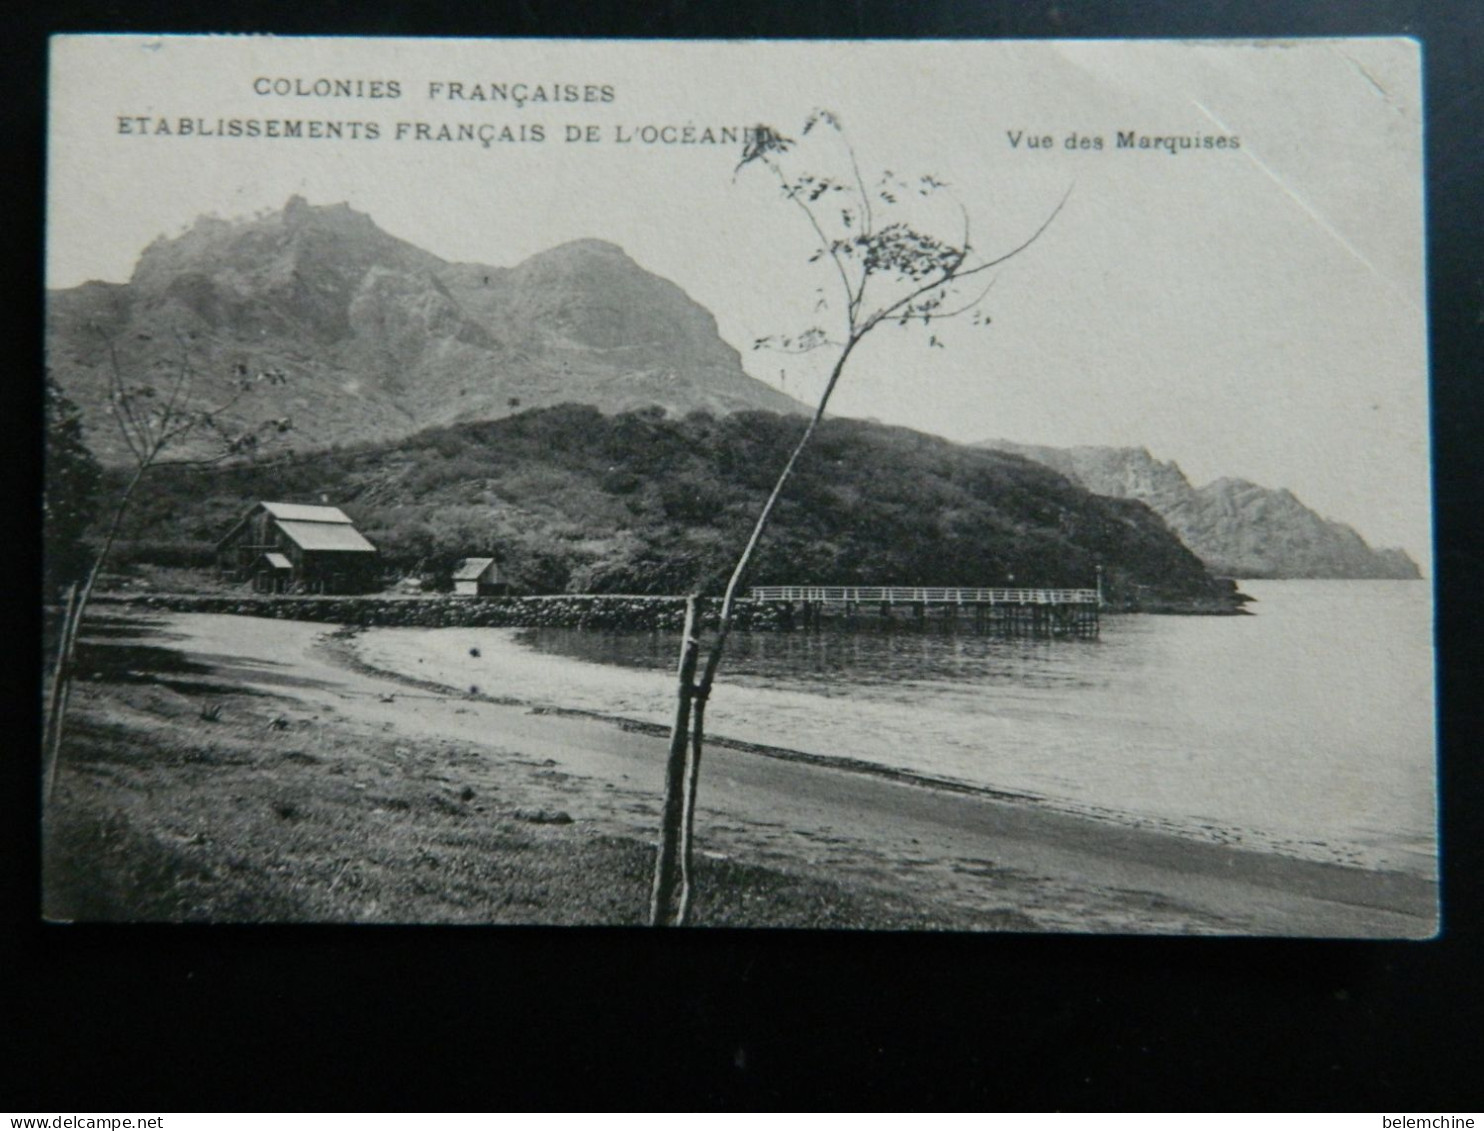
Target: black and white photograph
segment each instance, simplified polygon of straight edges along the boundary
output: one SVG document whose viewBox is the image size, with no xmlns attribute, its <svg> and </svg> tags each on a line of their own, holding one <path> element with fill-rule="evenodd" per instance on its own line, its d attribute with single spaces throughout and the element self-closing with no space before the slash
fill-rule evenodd
<svg viewBox="0 0 1484 1131">
<path fill-rule="evenodd" d="M 1440 921 L 1420 56 L 1415 40 L 894 42 L 474 40 L 77 35 L 52 40 L 47 156 L 41 905 L 52 923 L 441 924 L 1430 939 Z"/>
</svg>

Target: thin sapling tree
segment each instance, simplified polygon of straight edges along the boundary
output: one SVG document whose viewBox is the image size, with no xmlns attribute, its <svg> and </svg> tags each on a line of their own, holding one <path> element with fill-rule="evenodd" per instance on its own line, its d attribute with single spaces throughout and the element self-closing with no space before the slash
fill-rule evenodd
<svg viewBox="0 0 1484 1131">
<path fill-rule="evenodd" d="M 168 356 L 140 366 L 147 376 L 132 380 L 115 340 L 104 337 L 103 345 L 108 367 L 107 413 L 128 456 L 124 482 L 115 497 L 99 543 L 83 578 L 68 588 L 46 704 L 43 741 L 43 814 L 54 787 L 69 697 L 79 627 L 138 488 L 151 470 L 165 466 L 208 465 L 239 457 L 252 458 L 268 440 L 292 430 L 287 416 L 244 426 L 235 412 L 242 401 L 262 386 L 284 384 L 286 376 L 278 370 L 252 371 L 240 362 L 224 385 L 209 391 L 191 356 L 188 339 L 177 333 Z"/>
<path fill-rule="evenodd" d="M 701 660 L 699 596 L 688 597 L 678 670 L 677 695 L 668 752 L 660 840 L 651 892 L 650 923 L 658 927 L 686 924 L 694 888 L 693 837 L 699 773 L 704 746 L 705 713 L 736 613 L 738 596 L 777 505 L 800 458 L 824 416 L 837 385 L 864 340 L 881 326 L 927 327 L 928 347 L 942 348 L 934 325 L 958 317 L 982 328 L 991 322 L 981 307 L 994 281 L 994 269 L 1034 245 L 1064 207 L 1066 195 L 1028 237 L 1005 250 L 980 249 L 972 235 L 969 215 L 946 184 L 930 174 L 909 178 L 888 170 L 868 181 L 837 115 L 819 109 L 808 117 L 801 132 L 811 149 L 833 149 L 825 161 L 834 172 L 798 170 L 804 144 L 763 125 L 749 131 L 736 173 L 763 174 L 806 224 L 814 247 L 808 258 L 831 278 L 816 307 L 824 321 L 792 334 L 756 339 L 754 349 L 806 355 L 828 350 L 828 375 L 811 417 L 779 473 L 729 577 L 703 664 Z"/>
</svg>

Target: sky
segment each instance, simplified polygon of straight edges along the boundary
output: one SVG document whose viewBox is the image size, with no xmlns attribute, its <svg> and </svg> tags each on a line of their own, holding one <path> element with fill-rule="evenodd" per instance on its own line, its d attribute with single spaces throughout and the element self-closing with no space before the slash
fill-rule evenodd
<svg viewBox="0 0 1484 1131">
<path fill-rule="evenodd" d="M 1197 486 L 1224 475 L 1289 489 L 1324 516 L 1352 524 L 1374 545 L 1400 545 L 1430 571 L 1419 51 L 1411 40 L 1184 43 L 1137 42 L 687 43 L 341 39 L 77 37 L 54 40 L 47 242 L 49 287 L 127 280 L 143 247 L 207 214 L 227 218 L 278 209 L 295 193 L 315 204 L 348 203 L 391 233 L 449 260 L 508 265 L 573 238 L 606 238 L 707 307 L 751 374 L 807 401 L 822 388 L 824 351 L 803 357 L 750 348 L 758 337 L 796 332 L 839 315 L 828 265 L 807 263 L 814 246 L 807 222 L 757 167 L 737 172 L 738 146 L 682 141 L 763 121 L 794 137 L 816 107 L 836 113 L 866 178 L 931 176 L 949 187 L 914 206 L 913 224 L 959 239 L 967 215 L 976 251 L 991 258 L 1020 245 L 1066 200 L 1039 240 L 992 272 L 987 328 L 961 318 L 930 330 L 881 326 L 854 355 L 831 409 L 969 441 L 1140 446 L 1180 466 Z M 377 138 L 252 138 L 203 134 L 282 120 L 376 124 Z M 836 168 L 843 149 L 814 134 L 795 152 L 796 168 Z M 1125 134 L 1214 139 L 1210 149 L 1119 146 Z M 474 126 L 491 141 L 436 140 L 442 126 Z"/>
</svg>

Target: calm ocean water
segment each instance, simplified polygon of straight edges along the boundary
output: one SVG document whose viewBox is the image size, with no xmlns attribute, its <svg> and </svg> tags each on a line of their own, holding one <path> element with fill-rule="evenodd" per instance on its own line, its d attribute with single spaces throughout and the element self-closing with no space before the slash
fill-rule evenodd
<svg viewBox="0 0 1484 1131">
<path fill-rule="evenodd" d="M 824 754 L 838 754 L 1034 796 L 1051 805 L 1126 823 L 1313 858 L 1426 874 L 1436 872 L 1430 588 L 1423 582 L 1243 582 L 1254 616 L 1232 618 L 1147 616 L 1106 618 L 1100 641 L 1008 641 L 975 635 L 870 631 L 734 636 L 707 719 L 712 733 Z M 605 634 L 541 629 L 517 634 L 519 645 L 566 669 L 558 678 L 568 704 L 667 722 L 677 638 L 667 634 Z"/>
</svg>

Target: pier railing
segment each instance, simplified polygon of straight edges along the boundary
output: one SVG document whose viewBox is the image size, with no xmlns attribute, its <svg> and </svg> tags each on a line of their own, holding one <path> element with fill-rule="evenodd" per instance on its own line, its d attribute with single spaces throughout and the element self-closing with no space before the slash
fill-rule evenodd
<svg viewBox="0 0 1484 1131">
<path fill-rule="evenodd" d="M 1099 595 L 1096 589 L 978 588 L 969 587 L 860 586 L 757 586 L 750 589 L 750 597 L 757 601 L 798 601 L 833 604 L 1028 605 L 1099 605 Z"/>
</svg>

